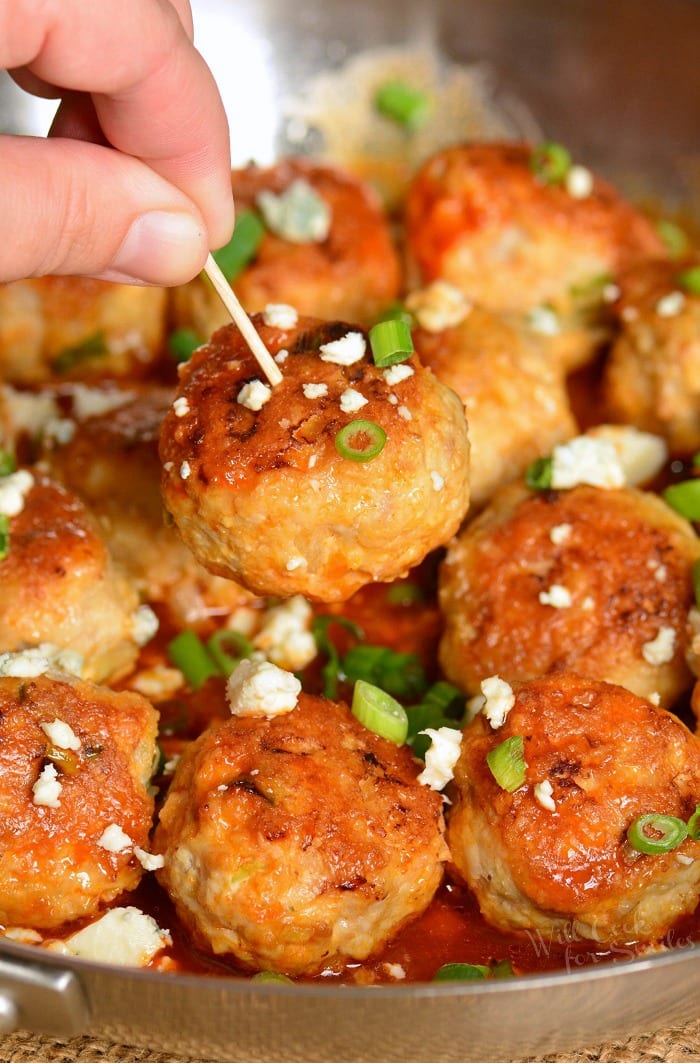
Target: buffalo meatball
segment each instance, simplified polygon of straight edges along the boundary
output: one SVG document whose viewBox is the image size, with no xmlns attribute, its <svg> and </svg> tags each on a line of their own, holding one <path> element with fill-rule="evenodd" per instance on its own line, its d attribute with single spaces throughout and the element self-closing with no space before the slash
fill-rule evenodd
<svg viewBox="0 0 700 1063">
<path fill-rule="evenodd" d="M 292 304 L 301 314 L 351 320 L 370 324 L 399 295 L 400 275 L 398 255 L 392 243 L 389 227 L 372 188 L 334 166 L 294 157 L 265 170 L 254 165 L 233 172 L 232 183 L 239 217 L 246 211 L 257 211 L 260 198 L 286 196 L 295 184 L 319 197 L 326 212 L 326 229 L 306 238 L 291 232 L 285 236 L 285 224 L 292 224 L 287 217 L 274 229 L 267 226 L 252 261 L 234 279 L 234 288 L 245 309 L 252 313 L 264 310 L 267 304 Z M 229 320 L 212 288 L 199 278 L 174 292 L 174 311 L 176 323 L 191 327 L 204 338 Z"/>
<path fill-rule="evenodd" d="M 682 267 L 676 262 L 654 261 L 628 271 L 620 281 L 620 297 L 615 306 L 621 328 L 605 366 L 603 381 L 605 399 L 610 416 L 615 420 L 635 425 L 664 436 L 673 452 L 686 455 L 700 449 L 700 296 L 679 283 L 690 263 Z"/>
<path fill-rule="evenodd" d="M 234 578 L 256 593 L 289 596 L 300 593 L 320 601 L 342 601 L 367 582 L 395 579 L 452 536 L 468 507 L 468 445 L 462 402 L 415 358 L 382 371 L 366 355 L 364 334 L 348 325 L 301 318 L 292 329 L 272 328 L 256 318 L 259 334 L 273 355 L 282 356 L 283 381 L 271 390 L 259 380 L 259 371 L 240 334 L 233 326 L 220 330 L 184 367 L 177 398 L 163 423 L 160 445 L 165 503 L 195 556 L 214 573 Z"/>
<path fill-rule="evenodd" d="M 15 489 L 23 501 L 22 509 L 10 518 L 6 555 L 0 562 L 0 651 L 17 651 L 46 642 L 75 651 L 84 658 L 83 677 L 97 681 L 124 673 L 135 662 L 140 644 L 154 633 L 150 611 L 139 608 L 137 593 L 112 560 L 95 519 L 77 497 L 44 476 L 22 470 L 0 480 L 0 506 L 8 496 L 1 494 Z"/>
<path fill-rule="evenodd" d="M 553 931 L 608 943 L 658 941 L 679 916 L 693 911 L 700 895 L 700 842 L 689 837 L 674 851 L 644 854 L 626 839 L 628 830 L 642 816 L 657 814 L 685 821 L 694 813 L 700 796 L 700 743 L 678 718 L 618 686 L 563 672 L 527 682 L 510 692 L 511 710 L 488 719 L 489 704 L 465 729 L 454 778 L 448 836 L 453 863 L 474 891 L 485 919 L 503 930 Z M 500 775 L 496 750 L 506 742 L 524 757 L 524 767 L 510 779 Z M 636 824 L 651 842 L 663 835 L 651 825 Z"/>
<path fill-rule="evenodd" d="M 146 852 L 153 813 L 153 799 L 149 786 L 156 745 L 156 712 L 144 698 L 129 692 L 117 693 L 56 673 L 37 675 L 21 666 L 19 653 L 13 665 L 3 658 L 0 686 L 0 797 L 3 813 L 0 826 L 0 923 L 46 930 L 94 914 L 125 891 L 135 889 L 143 873 L 137 852 Z"/>
<path fill-rule="evenodd" d="M 663 245 L 653 226 L 604 182 L 581 167 L 573 167 L 565 177 L 547 182 L 537 173 L 536 154 L 527 144 L 495 144 L 458 145 L 439 152 L 420 169 L 409 189 L 406 204 L 407 249 L 418 284 L 442 279 L 457 287 L 474 302 L 495 313 L 525 316 L 560 365 L 568 369 L 587 360 L 607 333 L 599 331 L 606 323 L 603 281 L 639 259 L 665 254 Z"/>
<path fill-rule="evenodd" d="M 88 379 L 142 375 L 160 358 L 165 328 L 165 289 L 114 284 L 88 278 L 66 277 L 45 277 L 12 282 L 0 286 L 0 377 L 10 383 L 35 384 L 49 380 Z"/>
<path fill-rule="evenodd" d="M 218 954 L 231 954 L 245 966 L 282 972 L 289 975 L 312 974 L 348 959 L 365 959 L 427 907 L 441 879 L 446 850 L 442 834 L 442 799 L 417 781 L 418 768 L 407 747 L 399 747 L 363 728 L 343 705 L 301 694 L 296 709 L 271 719 L 236 716 L 204 733 L 183 753 L 160 816 L 154 844 L 166 861 L 158 876 L 196 942 Z"/>
<path fill-rule="evenodd" d="M 684 659 L 689 611 L 694 599 L 691 569 L 700 552 L 700 542 L 687 522 L 655 495 L 631 488 L 605 489 L 582 485 L 563 491 L 531 492 L 519 484 L 501 490 L 484 512 L 461 533 L 449 550 L 440 575 L 440 602 L 446 622 L 439 655 L 448 677 L 470 694 L 479 694 L 481 680 L 496 672 L 509 681 L 530 679 L 555 670 L 573 670 L 593 678 L 619 683 L 640 695 L 657 698 L 668 708 L 689 686 L 691 677 Z"/>
<path fill-rule="evenodd" d="M 470 437 L 470 494 L 472 506 L 480 506 L 486 503 L 497 488 L 522 475 L 535 458 L 550 451 L 554 445 L 576 434 L 576 426 L 569 405 L 563 376 L 551 367 L 538 348 L 531 343 L 525 333 L 510 327 L 498 317 L 474 307 L 464 319 L 453 327 L 435 332 L 422 328 L 415 330 L 414 341 L 421 360 L 432 369 L 439 379 L 454 390 L 464 402 Z"/>
</svg>

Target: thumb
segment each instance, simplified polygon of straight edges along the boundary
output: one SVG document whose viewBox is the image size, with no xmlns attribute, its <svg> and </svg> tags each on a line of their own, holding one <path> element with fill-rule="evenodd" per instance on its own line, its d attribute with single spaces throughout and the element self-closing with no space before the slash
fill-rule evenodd
<svg viewBox="0 0 700 1063">
<path fill-rule="evenodd" d="M 209 247 L 209 238 L 200 212 L 187 196 L 137 159 L 104 146 L 77 140 L 0 137 L 0 230 L 5 238 L 0 243 L 0 281 L 50 274 L 78 274 L 127 283 L 144 283 L 166 286 L 187 282 L 203 267 Z"/>
</svg>

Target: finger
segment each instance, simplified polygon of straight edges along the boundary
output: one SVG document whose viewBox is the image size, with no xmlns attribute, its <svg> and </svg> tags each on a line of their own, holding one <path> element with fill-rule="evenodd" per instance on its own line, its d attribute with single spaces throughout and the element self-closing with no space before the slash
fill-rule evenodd
<svg viewBox="0 0 700 1063">
<path fill-rule="evenodd" d="M 109 142 L 122 152 L 140 158 L 197 204 L 207 226 L 212 247 L 227 241 L 234 220 L 230 183 L 230 155 L 226 117 L 214 80 L 204 60 L 192 46 L 181 18 L 187 21 L 187 6 L 180 0 L 108 0 L 86 5 L 83 0 L 15 0 L 10 4 L 0 4 L 0 60 L 9 68 L 25 66 L 44 84 L 93 94 L 99 122 Z"/>
<path fill-rule="evenodd" d="M 49 131 L 49 136 L 67 138 L 86 141 L 107 146 L 107 142 L 98 120 L 92 99 L 89 95 L 81 93 L 69 93 L 64 96 L 54 118 Z"/>
<path fill-rule="evenodd" d="M 3 206 L 3 239 L 0 243 L 0 281 L 50 274 L 84 274 L 128 283 L 179 284 L 191 279 L 202 267 L 209 249 L 206 228 L 197 208 L 184 194 L 139 161 L 99 145 L 76 140 L 0 137 L 0 190 Z"/>
</svg>

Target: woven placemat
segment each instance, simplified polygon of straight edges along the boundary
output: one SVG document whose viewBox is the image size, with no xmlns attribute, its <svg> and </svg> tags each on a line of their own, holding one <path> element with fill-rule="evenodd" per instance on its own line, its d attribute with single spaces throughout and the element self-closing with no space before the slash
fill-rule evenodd
<svg viewBox="0 0 700 1063">
<path fill-rule="evenodd" d="M 194 1060 L 145 1048 L 134 1049 L 87 1037 L 61 1042 L 24 1033 L 16 1033 L 0 1040 L 0 1063 L 110 1063 L 212 1063 L 211 1060 Z M 567 1054 L 549 1055 L 531 1063 L 662 1063 L 689 1063 L 700 1058 L 700 1020 L 696 1020 L 688 1025 L 605 1045 L 599 1048 Z M 275 1063 L 285 1063 L 280 1059 Z"/>
</svg>

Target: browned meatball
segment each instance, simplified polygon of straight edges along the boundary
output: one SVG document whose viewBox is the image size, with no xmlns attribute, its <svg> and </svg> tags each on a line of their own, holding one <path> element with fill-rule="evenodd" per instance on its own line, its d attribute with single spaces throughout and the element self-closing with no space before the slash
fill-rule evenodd
<svg viewBox="0 0 700 1063">
<path fill-rule="evenodd" d="M 0 286 L 0 377 L 9 383 L 31 384 L 60 379 L 87 379 L 141 375 L 159 359 L 164 336 L 166 292 L 162 289 L 114 284 L 87 278 L 67 277 L 45 277 L 12 282 Z"/>
<path fill-rule="evenodd" d="M 700 295 L 694 294 L 678 282 L 680 274 L 698 264 L 656 261 L 641 265 L 627 272 L 619 282 L 621 294 L 615 307 L 621 331 L 611 350 L 604 372 L 604 395 L 610 415 L 614 420 L 635 425 L 663 436 L 674 453 L 688 455 L 700 448 Z"/>
<path fill-rule="evenodd" d="M 554 445 L 576 434 L 576 426 L 570 409 L 563 376 L 551 366 L 525 333 L 509 326 L 497 316 L 475 307 L 454 327 L 435 332 L 420 328 L 414 331 L 414 342 L 421 360 L 433 370 L 438 378 L 457 393 L 464 403 L 469 429 L 470 447 L 470 496 L 473 507 L 485 504 L 497 488 L 522 475 L 535 458 L 550 451 Z"/>
<path fill-rule="evenodd" d="M 337 167 L 302 158 L 290 158 L 264 169 L 254 165 L 232 172 L 233 190 L 239 216 L 245 210 L 257 210 L 257 200 L 261 193 L 283 194 L 295 181 L 304 180 L 331 210 L 330 225 L 326 238 L 296 243 L 267 229 L 253 260 L 235 280 L 234 289 L 245 308 L 251 313 L 264 310 L 266 304 L 292 304 L 300 314 L 350 320 L 370 324 L 398 296 L 400 285 L 399 259 L 391 239 L 389 226 L 371 187 Z M 212 288 L 200 279 L 174 292 L 174 313 L 177 324 L 189 326 L 205 338 L 229 320 Z"/>
<path fill-rule="evenodd" d="M 465 730 L 455 774 L 447 836 L 454 864 L 475 892 L 486 920 L 503 929 L 555 931 L 609 943 L 658 940 L 680 915 L 692 912 L 700 895 L 700 842 L 686 839 L 676 851 L 653 855 L 642 854 L 630 847 L 625 834 L 639 816 L 654 813 L 689 819 L 700 797 L 700 743 L 677 718 L 620 687 L 562 672 L 525 683 L 514 690 L 514 703 L 502 725 L 496 728 L 480 713 Z M 512 792 L 500 787 L 485 758 L 505 740 L 523 738 L 525 781 Z"/>
<path fill-rule="evenodd" d="M 548 345 L 557 362 L 567 369 L 588 359 L 602 340 L 599 326 L 604 320 L 601 279 L 643 258 L 664 255 L 664 247 L 653 226 L 603 181 L 580 169 L 590 187 L 583 195 L 566 180 L 545 184 L 532 170 L 533 149 L 525 144 L 476 143 L 448 148 L 435 154 L 419 171 L 409 189 L 406 204 L 407 248 L 419 284 L 441 278 L 456 286 L 474 302 L 495 313 L 536 316 L 529 318 L 536 332 L 556 333 Z M 539 319 L 547 317 L 548 326 L 544 329 Z"/>
<path fill-rule="evenodd" d="M 3 813 L 0 822 L 0 920 L 4 925 L 54 929 L 68 922 L 96 914 L 100 908 L 139 883 L 142 871 L 133 847 L 147 848 L 154 805 L 149 786 L 156 745 L 156 712 L 144 698 L 128 692 L 117 693 L 53 673 L 32 678 L 0 677 L 0 799 Z M 116 832 L 123 848 L 109 840 Z"/>
<path fill-rule="evenodd" d="M 166 522 L 160 491 L 160 463 L 158 457 L 158 436 L 162 420 L 174 397 L 171 389 L 151 386 L 122 393 L 120 404 L 118 392 L 92 389 L 87 397 L 80 394 L 79 409 L 91 403 L 98 412 L 101 395 L 109 406 L 110 397 L 115 407 L 76 421 L 69 440 L 63 445 L 52 441 L 45 458 L 53 474 L 88 503 L 91 510 L 98 515 L 111 551 L 137 589 L 149 602 L 166 602 L 175 618 L 185 624 L 194 624 L 212 614 L 227 613 L 251 597 L 232 580 L 214 576 L 196 561 L 171 523 Z"/>
<path fill-rule="evenodd" d="M 273 355 L 284 349 L 283 381 L 270 391 L 258 380 L 260 372 L 239 333 L 233 326 L 217 331 L 210 344 L 199 349 L 184 369 L 175 403 L 163 422 L 160 445 L 165 503 L 195 556 L 211 571 L 235 579 L 256 593 L 289 596 L 298 593 L 324 601 L 344 600 L 365 583 L 395 579 L 452 536 L 468 506 L 468 441 L 462 403 L 415 359 L 382 371 L 364 351 L 364 334 L 348 325 L 305 318 L 290 330 L 268 327 L 256 316 L 257 331 Z M 338 450 L 338 434 L 351 432 L 346 443 L 364 458 L 366 448 L 386 436 L 384 448 L 370 460 L 355 460 Z M 252 388 L 263 396 L 259 410 L 244 405 Z M 353 364 L 331 360 L 349 356 Z"/>
<path fill-rule="evenodd" d="M 144 641 L 148 632 L 141 632 L 142 615 L 138 610 L 138 596 L 131 585 L 113 563 L 95 519 L 77 497 L 44 476 L 36 475 L 24 499 L 23 509 L 9 520 L 9 542 L 7 554 L 0 562 L 0 651 L 17 651 L 45 642 L 76 651 L 84 658 L 83 677 L 97 681 L 126 672 L 136 659 L 140 642 Z"/>
<path fill-rule="evenodd" d="M 363 728 L 345 706 L 302 694 L 294 711 L 271 719 L 234 717 L 206 732 L 183 753 L 161 814 L 154 845 L 165 857 L 165 866 L 158 874 L 195 941 L 218 954 L 233 954 L 243 965 L 296 975 L 315 973 L 350 958 L 364 959 L 427 907 L 440 881 L 446 852 L 442 835 L 442 799 L 416 781 L 418 768 L 407 747 L 398 747 Z"/>
<path fill-rule="evenodd" d="M 468 693 L 479 694 L 481 680 L 496 672 L 508 681 L 530 679 L 554 670 L 574 670 L 582 674 L 619 683 L 643 696 L 658 697 L 667 708 L 689 687 L 691 677 L 684 659 L 688 612 L 694 600 L 691 569 L 700 552 L 700 543 L 689 524 L 654 494 L 629 488 L 612 490 L 583 486 L 560 492 L 532 493 L 519 484 L 500 491 L 491 504 L 451 545 L 440 575 L 440 601 L 446 623 L 439 654 L 447 675 Z"/>
</svg>

